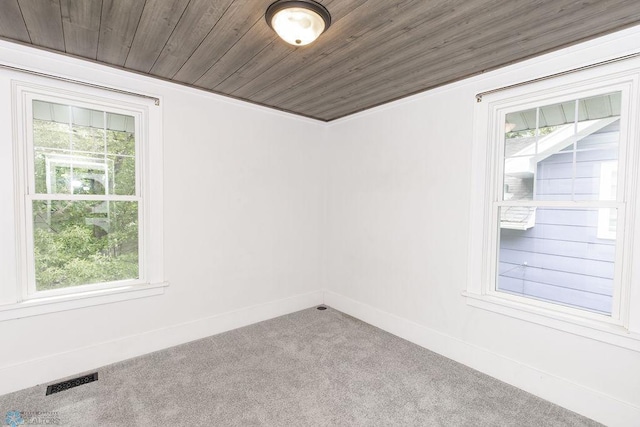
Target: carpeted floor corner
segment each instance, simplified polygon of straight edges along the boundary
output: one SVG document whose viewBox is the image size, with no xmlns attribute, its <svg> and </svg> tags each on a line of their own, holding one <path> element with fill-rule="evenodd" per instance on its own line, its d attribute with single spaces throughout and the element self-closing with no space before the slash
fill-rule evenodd
<svg viewBox="0 0 640 427">
<path fill-rule="evenodd" d="M 20 411 L 26 415 L 48 417 L 66 426 L 456 426 L 597 426 L 595 422 L 457 363 L 330 308 L 323 311 L 312 308 L 306 310 L 101 368 L 98 381 L 45 397 L 46 384 L 0 397 L 1 420 L 10 409 Z"/>
</svg>

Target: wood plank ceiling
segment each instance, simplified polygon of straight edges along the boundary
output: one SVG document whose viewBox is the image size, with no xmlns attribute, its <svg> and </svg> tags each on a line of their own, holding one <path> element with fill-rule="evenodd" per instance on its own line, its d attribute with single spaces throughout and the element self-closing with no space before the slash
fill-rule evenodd
<svg viewBox="0 0 640 427">
<path fill-rule="evenodd" d="M 333 24 L 315 43 L 304 47 L 293 47 L 280 40 L 265 22 L 264 13 L 271 0 L 0 0 L 0 37 L 76 56 L 306 116 L 328 121 L 425 90 L 639 23 L 640 9 L 636 0 L 319 0 L 332 14 Z"/>
</svg>

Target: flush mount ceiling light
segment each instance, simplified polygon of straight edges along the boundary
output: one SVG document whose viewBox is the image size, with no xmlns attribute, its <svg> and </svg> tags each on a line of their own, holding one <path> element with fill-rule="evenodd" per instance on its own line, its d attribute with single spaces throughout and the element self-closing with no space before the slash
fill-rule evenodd
<svg viewBox="0 0 640 427">
<path fill-rule="evenodd" d="M 304 46 L 316 40 L 331 24 L 331 18 L 327 9 L 319 3 L 310 0 L 300 1 L 279 0 L 269 6 L 266 12 L 265 17 L 268 24 L 284 41 L 296 46 Z"/>
</svg>

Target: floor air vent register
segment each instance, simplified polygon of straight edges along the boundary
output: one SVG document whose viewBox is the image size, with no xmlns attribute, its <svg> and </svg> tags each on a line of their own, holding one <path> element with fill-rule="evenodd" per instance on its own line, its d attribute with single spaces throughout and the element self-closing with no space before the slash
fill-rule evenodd
<svg viewBox="0 0 640 427">
<path fill-rule="evenodd" d="M 96 381 L 98 380 L 98 373 L 97 372 L 90 374 L 58 383 L 47 386 L 46 394 L 47 396 L 56 393 L 72 388 Z"/>
</svg>

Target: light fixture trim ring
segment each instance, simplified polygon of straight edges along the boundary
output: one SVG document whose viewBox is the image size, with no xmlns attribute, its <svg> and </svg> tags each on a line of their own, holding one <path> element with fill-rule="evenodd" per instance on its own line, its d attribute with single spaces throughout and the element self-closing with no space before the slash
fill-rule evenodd
<svg viewBox="0 0 640 427">
<path fill-rule="evenodd" d="M 267 9 L 265 16 L 266 21 L 269 27 L 275 31 L 272 25 L 272 19 L 278 12 L 284 9 L 295 8 L 301 8 L 313 11 L 319 15 L 324 20 L 325 26 L 323 32 L 324 34 L 331 24 L 331 16 L 326 7 L 319 3 L 312 0 L 278 0 L 270 5 Z"/>
</svg>

